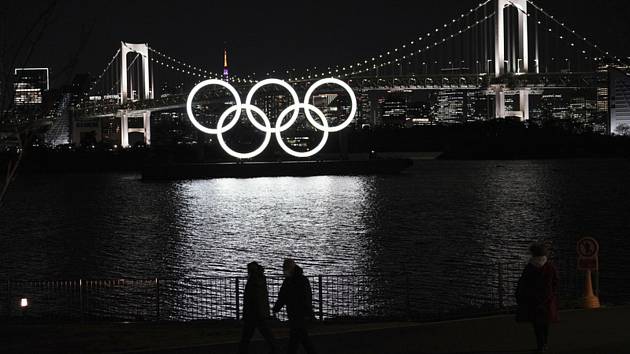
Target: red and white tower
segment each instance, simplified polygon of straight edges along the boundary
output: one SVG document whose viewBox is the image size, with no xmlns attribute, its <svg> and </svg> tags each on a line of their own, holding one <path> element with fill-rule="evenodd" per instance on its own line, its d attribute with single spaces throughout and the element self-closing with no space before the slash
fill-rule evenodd
<svg viewBox="0 0 630 354">
<path fill-rule="evenodd" d="M 227 60 L 227 49 L 224 49 L 224 53 L 223 60 L 224 58 L 223 71 L 223 80 L 227 82 L 229 81 L 228 58 Z"/>
</svg>

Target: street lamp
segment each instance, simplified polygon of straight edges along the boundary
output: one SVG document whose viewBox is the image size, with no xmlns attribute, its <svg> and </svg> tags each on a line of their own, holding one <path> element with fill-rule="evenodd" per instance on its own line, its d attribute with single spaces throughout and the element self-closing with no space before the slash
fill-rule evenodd
<svg viewBox="0 0 630 354">
<path fill-rule="evenodd" d="M 27 298 L 21 298 L 20 303 L 20 307 L 22 315 L 22 317 L 25 317 L 26 313 L 27 310 L 29 305 L 28 300 Z"/>
</svg>

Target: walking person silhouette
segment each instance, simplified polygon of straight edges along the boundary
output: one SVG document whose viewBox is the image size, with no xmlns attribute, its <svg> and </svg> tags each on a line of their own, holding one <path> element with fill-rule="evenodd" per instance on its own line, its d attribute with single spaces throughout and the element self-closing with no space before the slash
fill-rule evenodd
<svg viewBox="0 0 630 354">
<path fill-rule="evenodd" d="M 549 248 L 545 243 L 537 242 L 530 246 L 531 259 L 525 268 L 518 282 L 516 292 L 516 298 L 518 306 L 517 319 L 518 322 L 528 322 L 532 324 L 536 338 L 537 348 L 539 353 L 546 352 L 548 347 L 549 328 L 550 324 L 559 320 L 558 307 L 558 283 L 559 279 L 557 269 L 553 263 L 548 260 Z"/>
<path fill-rule="evenodd" d="M 285 279 L 278 294 L 278 298 L 273 308 L 274 314 L 278 312 L 286 305 L 289 322 L 290 332 L 288 354 L 296 354 L 301 343 L 308 354 L 314 354 L 316 353 L 308 333 L 308 323 L 314 318 L 314 314 L 312 304 L 312 292 L 309 280 L 304 276 L 303 271 L 292 259 L 285 259 L 283 265 L 283 271 L 285 275 Z"/>
<path fill-rule="evenodd" d="M 264 272 L 264 268 L 256 262 L 252 262 L 247 265 L 248 277 L 244 293 L 243 316 L 244 324 L 239 349 L 239 354 L 247 354 L 249 349 L 250 342 L 255 330 L 258 329 L 270 348 L 270 354 L 277 353 L 275 339 L 267 324 L 270 314 L 270 308 L 266 278 Z"/>
</svg>

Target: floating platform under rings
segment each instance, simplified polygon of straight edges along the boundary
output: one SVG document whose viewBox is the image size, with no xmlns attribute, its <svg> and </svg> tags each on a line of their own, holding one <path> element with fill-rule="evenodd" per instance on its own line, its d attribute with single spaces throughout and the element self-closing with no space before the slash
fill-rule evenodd
<svg viewBox="0 0 630 354">
<path fill-rule="evenodd" d="M 294 161 L 272 162 L 238 162 L 216 163 L 179 164 L 151 165 L 145 166 L 142 171 L 142 180 L 149 181 L 197 179 L 230 178 L 282 177 L 280 176 L 300 177 L 334 175 L 374 175 L 397 174 L 413 165 L 413 161 L 409 159 L 373 159 L 369 160 L 344 160 L 322 161 Z"/>
</svg>

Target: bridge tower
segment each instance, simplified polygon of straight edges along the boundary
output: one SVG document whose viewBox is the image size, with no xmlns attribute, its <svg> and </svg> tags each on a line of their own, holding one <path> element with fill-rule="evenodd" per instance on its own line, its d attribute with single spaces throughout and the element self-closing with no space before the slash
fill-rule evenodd
<svg viewBox="0 0 630 354">
<path fill-rule="evenodd" d="M 495 54 L 495 75 L 497 78 L 509 74 L 526 74 L 529 70 L 528 15 L 527 0 L 496 0 Z M 529 90 L 519 90 L 519 95 L 520 111 L 514 112 L 510 112 L 506 111 L 505 102 L 505 87 L 501 85 L 496 85 L 492 87 L 496 94 L 495 99 L 496 104 L 495 115 L 498 118 L 504 118 L 507 116 L 516 115 L 521 116 L 523 120 L 529 120 Z M 509 17 L 506 22 L 506 10 L 516 7 L 517 13 L 517 26 L 506 26 L 507 21 L 509 24 Z M 515 28 L 517 32 L 514 33 Z"/>
<path fill-rule="evenodd" d="M 527 0 L 496 0 L 497 6 L 496 12 L 495 45 L 495 74 L 497 78 L 508 73 L 527 73 L 529 68 L 528 20 L 527 5 Z M 518 23 L 516 27 L 518 29 L 516 35 L 513 32 L 513 25 L 507 28 L 508 48 L 506 48 L 506 26 L 505 9 L 512 7 L 517 8 L 517 19 Z"/>
<path fill-rule="evenodd" d="M 128 70 L 127 55 L 130 53 L 137 53 L 141 58 L 142 93 L 138 95 L 140 99 L 154 99 L 153 79 L 150 74 L 149 63 L 149 49 L 148 44 L 137 44 L 121 42 L 121 47 L 120 90 L 120 102 L 122 106 L 130 99 L 129 95 L 128 80 Z M 128 110 L 124 110 L 118 113 L 121 120 L 121 147 L 129 147 L 129 133 L 142 133 L 144 136 L 144 141 L 146 145 L 150 145 L 151 140 L 150 131 L 150 111 L 142 112 L 140 118 L 142 118 L 143 126 L 137 127 L 129 128 L 129 119 L 132 115 Z M 141 87 L 140 83 L 137 83 L 138 89 Z"/>
<path fill-rule="evenodd" d="M 140 55 L 142 67 L 142 79 L 143 83 L 142 94 L 138 96 L 142 99 L 154 99 L 153 81 L 150 77 L 149 64 L 149 55 L 148 44 L 136 44 L 121 42 L 120 92 L 120 103 L 124 104 L 129 100 L 128 79 L 128 70 L 127 55 L 130 53 L 136 53 Z"/>
<path fill-rule="evenodd" d="M 129 133 L 142 133 L 144 138 L 144 144 L 148 146 L 151 144 L 151 127 L 150 123 L 151 111 L 147 110 L 143 111 L 119 110 L 116 115 L 121 119 L 121 145 L 124 149 L 130 146 L 129 139 Z M 132 118 L 136 122 L 142 122 L 142 126 L 135 126 L 129 127 L 129 118 Z"/>
</svg>

